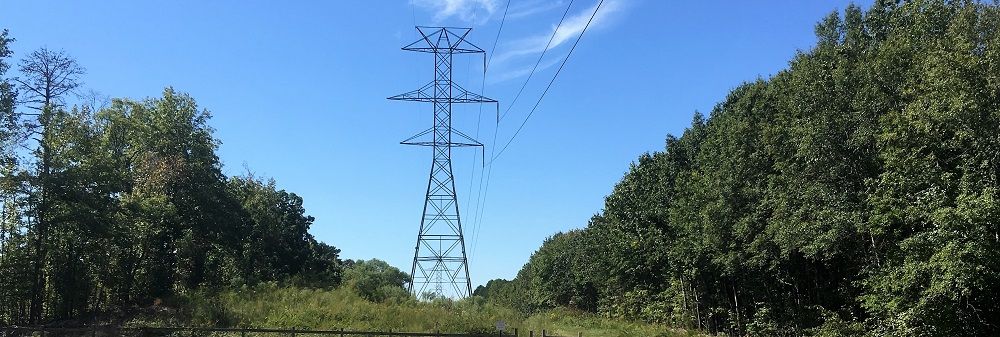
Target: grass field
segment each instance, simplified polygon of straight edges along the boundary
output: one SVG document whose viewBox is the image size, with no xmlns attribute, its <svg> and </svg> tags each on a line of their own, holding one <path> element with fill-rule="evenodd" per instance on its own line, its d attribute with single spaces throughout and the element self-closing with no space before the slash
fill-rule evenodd
<svg viewBox="0 0 1000 337">
<path fill-rule="evenodd" d="M 168 299 L 124 324 L 128 326 L 176 326 L 247 327 L 360 330 L 368 331 L 425 332 L 433 331 L 450 332 L 491 333 L 496 331 L 495 325 L 498 320 L 503 320 L 510 331 L 517 327 L 522 336 L 527 336 L 529 330 L 534 330 L 537 337 L 544 328 L 550 335 L 567 336 L 601 336 L 614 337 L 635 336 L 666 337 L 699 335 L 656 325 L 619 321 L 566 309 L 557 309 L 527 317 L 511 309 L 486 303 L 480 300 L 419 302 L 414 300 L 390 300 L 380 303 L 369 302 L 346 288 L 330 290 L 265 286 L 215 293 L 193 293 Z"/>
<path fill-rule="evenodd" d="M 531 316 L 522 321 L 522 326 L 530 330 L 539 331 L 546 328 L 551 334 L 562 336 L 578 336 L 581 332 L 583 336 L 621 337 L 641 336 L 646 337 L 705 336 L 698 333 L 675 329 L 666 326 L 632 322 L 610 319 L 591 314 L 583 313 L 566 309 L 555 309 Z"/>
</svg>

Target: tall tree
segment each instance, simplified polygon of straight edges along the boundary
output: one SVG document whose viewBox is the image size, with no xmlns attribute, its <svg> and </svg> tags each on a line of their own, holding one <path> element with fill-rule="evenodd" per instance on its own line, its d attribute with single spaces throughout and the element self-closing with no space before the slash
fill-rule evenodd
<svg viewBox="0 0 1000 337">
<path fill-rule="evenodd" d="M 21 102 L 38 112 L 23 114 L 38 118 L 27 124 L 29 132 L 36 136 L 37 148 L 33 151 L 37 160 L 33 184 L 34 193 L 31 213 L 33 220 L 34 279 L 29 317 L 32 322 L 38 322 L 42 317 L 46 278 L 44 274 L 44 266 L 47 260 L 46 242 L 51 224 L 49 217 L 53 181 L 51 177 L 52 151 L 50 147 L 56 137 L 49 126 L 62 105 L 64 96 L 80 86 L 79 78 L 85 71 L 75 60 L 62 51 L 55 52 L 43 47 L 33 52 L 22 60 L 19 69 L 23 77 L 16 80 L 20 84 Z"/>
<path fill-rule="evenodd" d="M 314 219 L 306 214 L 301 196 L 278 189 L 275 181 L 263 181 L 253 177 L 226 177 L 216 152 L 219 142 L 208 123 L 210 115 L 189 96 L 167 87 L 162 96 L 143 100 L 115 99 L 109 105 L 93 103 L 65 108 L 65 97 L 79 87 L 83 69 L 64 53 L 41 49 L 24 58 L 17 87 L 5 79 L 10 40 L 5 31 L 0 37 L 0 171 L 0 286 L 0 325 L 37 323 L 42 321 L 72 318 L 95 312 L 123 312 L 190 289 L 226 287 L 276 281 L 315 287 L 338 286 L 343 271 L 338 248 L 317 241 L 308 231 Z M 16 102 L 26 105 L 27 112 L 17 113 L 14 108 Z M 16 100 L 17 90 L 25 95 Z"/>
<path fill-rule="evenodd" d="M 10 46 L 14 41 L 5 28 L 0 34 L 0 274 L 4 275 L 0 280 L 0 302 L 4 303 L 0 308 L 0 325 L 8 320 L 19 321 L 27 316 L 27 293 L 31 285 L 29 269 L 31 259 L 28 255 L 27 240 L 23 230 L 23 225 L 21 182 L 18 176 L 18 159 L 16 150 L 20 144 L 24 133 L 15 110 L 17 94 L 15 84 L 7 75 L 10 65 L 7 61 L 12 54 Z"/>
<path fill-rule="evenodd" d="M 81 86 L 80 77 L 85 73 L 85 69 L 78 64 L 75 59 L 68 55 L 63 51 L 53 51 L 43 47 L 25 57 L 21 62 L 19 69 L 24 78 L 17 79 L 23 93 L 21 102 L 27 104 L 30 108 L 41 111 L 47 108 L 54 108 L 62 106 L 64 96 Z"/>
</svg>

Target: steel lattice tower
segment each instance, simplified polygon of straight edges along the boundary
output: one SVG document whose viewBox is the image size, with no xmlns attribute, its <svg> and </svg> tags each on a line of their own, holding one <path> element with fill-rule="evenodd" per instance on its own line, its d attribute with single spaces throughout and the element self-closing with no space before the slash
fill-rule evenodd
<svg viewBox="0 0 1000 337">
<path fill-rule="evenodd" d="M 421 39 L 401 49 L 434 54 L 434 80 L 416 90 L 391 97 L 387 99 L 433 103 L 433 126 L 401 142 L 405 145 L 429 146 L 433 148 L 433 156 L 421 223 L 418 233 L 411 273 L 413 279 L 409 286 L 409 292 L 419 296 L 429 291 L 438 296 L 470 297 L 472 290 L 451 160 L 452 147 L 484 146 L 464 133 L 452 128 L 452 105 L 456 103 L 496 103 L 496 101 L 468 91 L 452 81 L 452 60 L 454 54 L 481 53 L 485 51 L 465 40 L 472 28 L 428 27 L 417 26 Z"/>
</svg>

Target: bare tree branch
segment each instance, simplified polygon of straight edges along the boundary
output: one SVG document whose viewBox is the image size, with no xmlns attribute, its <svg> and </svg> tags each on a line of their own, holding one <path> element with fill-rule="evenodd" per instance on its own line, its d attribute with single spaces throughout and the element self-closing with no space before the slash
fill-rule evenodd
<svg viewBox="0 0 1000 337">
<path fill-rule="evenodd" d="M 44 47 L 33 52 L 21 61 L 19 70 L 26 79 L 15 79 L 26 95 L 21 102 L 26 103 L 33 103 L 32 109 L 41 110 L 46 106 L 56 107 L 62 104 L 62 96 L 80 87 L 79 76 L 85 74 L 85 69 L 77 64 L 77 62 L 63 51 L 52 51 Z"/>
</svg>

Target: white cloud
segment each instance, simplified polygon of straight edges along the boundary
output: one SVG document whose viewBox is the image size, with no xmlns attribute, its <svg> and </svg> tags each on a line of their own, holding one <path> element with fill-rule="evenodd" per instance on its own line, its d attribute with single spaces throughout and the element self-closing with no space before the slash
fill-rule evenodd
<svg viewBox="0 0 1000 337">
<path fill-rule="evenodd" d="M 413 5 L 419 6 L 434 12 L 434 21 L 439 22 L 454 17 L 466 22 L 485 22 L 497 9 L 497 5 L 496 0 L 412 0 L 409 2 Z"/>
<path fill-rule="evenodd" d="M 518 19 L 531 16 L 540 13 L 552 10 L 557 8 L 561 8 L 565 7 L 565 2 L 562 0 L 557 1 L 541 0 L 536 0 L 534 1 L 530 1 L 514 5 L 510 8 L 507 15 L 507 19 L 510 20 Z"/>
<path fill-rule="evenodd" d="M 597 4 L 566 18 L 560 26 L 553 25 L 551 29 L 546 32 L 513 41 L 506 50 L 494 57 L 494 61 L 501 62 L 514 57 L 541 53 L 546 50 L 546 45 L 549 44 L 548 49 L 553 49 L 559 46 L 580 34 L 587 25 L 597 5 Z M 590 24 L 591 28 L 599 25 L 621 9 L 620 0 L 606 0 Z"/>
<path fill-rule="evenodd" d="M 534 67 L 534 64 L 521 66 L 520 68 L 500 72 L 495 76 L 488 78 L 488 83 L 492 84 L 506 81 L 528 75 Z M 561 62 L 562 58 L 553 57 L 540 63 L 535 71 L 540 71 L 553 66 Z"/>
<path fill-rule="evenodd" d="M 525 76 L 535 67 L 536 58 L 530 58 L 526 56 L 536 56 L 545 51 L 547 43 L 549 50 L 557 48 L 576 38 L 586 27 L 600 0 L 592 0 L 592 5 L 570 13 L 559 26 L 554 21 L 550 28 L 502 43 L 501 48 L 491 59 L 490 72 L 494 74 L 488 81 L 494 83 Z M 451 19 L 455 19 L 474 24 L 484 24 L 499 11 L 504 11 L 505 0 L 409 0 L 411 5 L 416 6 L 431 12 L 436 23 Z M 562 16 L 567 0 L 520 0 L 511 4 L 507 14 L 507 20 L 523 19 L 530 17 L 534 19 L 543 16 L 539 14 L 558 11 L 558 15 Z M 616 14 L 622 11 L 626 0 L 605 0 L 590 25 L 589 30 L 604 25 Z M 559 63 L 563 57 L 548 57 L 538 65 L 536 71 L 541 71 Z"/>
</svg>

